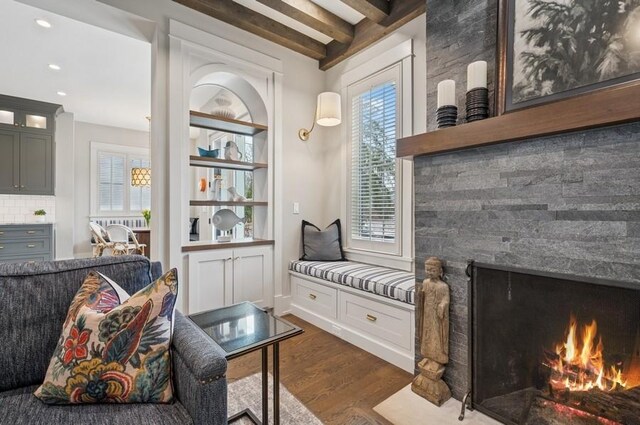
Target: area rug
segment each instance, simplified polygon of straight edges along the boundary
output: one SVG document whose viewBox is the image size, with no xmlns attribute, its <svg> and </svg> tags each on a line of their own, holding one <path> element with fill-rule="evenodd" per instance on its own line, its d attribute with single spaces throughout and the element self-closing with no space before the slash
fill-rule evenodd
<svg viewBox="0 0 640 425">
<path fill-rule="evenodd" d="M 230 416 L 243 410 L 249 407 L 261 421 L 262 418 L 262 383 L 261 374 L 258 373 L 232 383 L 228 387 L 228 412 Z M 280 383 L 280 423 L 283 425 L 322 425 L 322 422 L 310 411 Z M 271 375 L 269 373 L 269 423 L 273 424 L 273 383 Z M 234 425 L 251 425 L 251 421 L 246 418 L 233 422 Z"/>
<path fill-rule="evenodd" d="M 459 422 L 458 419 L 461 407 L 461 402 L 452 398 L 440 407 L 434 405 L 411 391 L 411 386 L 410 384 L 401 390 L 374 407 L 373 410 L 395 425 L 413 425 L 417 424 L 426 425 L 500 425 L 500 423 L 484 415 L 477 411 L 467 411 L 464 422 Z"/>
</svg>

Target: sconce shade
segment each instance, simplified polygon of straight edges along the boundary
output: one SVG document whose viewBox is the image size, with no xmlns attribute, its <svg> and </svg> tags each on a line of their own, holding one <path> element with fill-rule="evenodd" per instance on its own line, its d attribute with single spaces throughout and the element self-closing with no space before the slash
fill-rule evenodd
<svg viewBox="0 0 640 425">
<path fill-rule="evenodd" d="M 136 187 L 149 187 L 151 184 L 151 168 L 136 168 L 131 168 L 131 186 Z"/>
<path fill-rule="evenodd" d="M 341 98 L 340 94 L 332 92 L 323 92 L 318 95 L 317 102 L 317 110 L 316 121 L 318 125 L 329 127 L 341 124 Z"/>
</svg>

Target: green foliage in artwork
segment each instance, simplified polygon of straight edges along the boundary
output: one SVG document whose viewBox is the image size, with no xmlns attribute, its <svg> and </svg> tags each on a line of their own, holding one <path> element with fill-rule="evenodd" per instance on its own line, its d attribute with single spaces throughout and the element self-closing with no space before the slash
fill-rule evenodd
<svg viewBox="0 0 640 425">
<path fill-rule="evenodd" d="M 526 40 L 529 49 L 520 53 L 518 60 L 522 62 L 525 79 L 514 87 L 514 100 L 519 101 L 560 92 L 627 75 L 640 71 L 640 43 L 633 37 L 632 28 L 640 25 L 640 0 L 572 0 L 561 2 L 550 0 L 528 0 L 529 7 L 526 13 L 536 21 L 536 25 L 521 31 L 520 35 Z"/>
</svg>

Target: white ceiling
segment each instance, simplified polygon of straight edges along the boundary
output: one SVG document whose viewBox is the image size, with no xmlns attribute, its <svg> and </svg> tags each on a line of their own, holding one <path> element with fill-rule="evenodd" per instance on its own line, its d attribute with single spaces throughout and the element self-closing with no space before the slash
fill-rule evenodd
<svg viewBox="0 0 640 425">
<path fill-rule="evenodd" d="M 10 0 L 0 0 L 0 56 L 2 64 L 0 68 L 0 93 L 54 103 L 62 104 L 65 111 L 74 113 L 76 120 L 99 124 L 148 131 L 148 123 L 145 117 L 150 115 L 151 77 L 151 48 L 147 43 Z M 35 23 L 36 18 L 44 18 L 52 24 L 52 28 L 46 30 Z M 53 71 L 47 66 L 52 63 L 61 66 L 61 71 Z M 67 97 L 58 96 L 57 91 L 67 92 Z"/>
<path fill-rule="evenodd" d="M 331 42 L 331 38 L 283 14 L 260 3 L 256 0 L 234 0 L 235 2 L 245 6 L 259 13 L 279 22 L 324 44 Z M 346 21 L 354 25 L 364 18 L 364 16 L 350 7 L 338 0 L 310 0 L 314 3 L 331 12 Z"/>
</svg>

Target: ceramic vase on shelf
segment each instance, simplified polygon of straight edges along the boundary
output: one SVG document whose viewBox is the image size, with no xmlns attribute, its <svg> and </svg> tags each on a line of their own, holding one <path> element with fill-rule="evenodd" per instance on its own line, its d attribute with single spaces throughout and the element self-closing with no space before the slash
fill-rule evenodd
<svg viewBox="0 0 640 425">
<path fill-rule="evenodd" d="M 237 193 L 237 190 L 232 186 L 227 189 L 230 195 L 230 200 L 234 202 L 243 202 L 247 200 L 245 197 Z"/>
<path fill-rule="evenodd" d="M 228 141 L 224 149 L 224 158 L 227 160 L 239 161 L 242 159 L 242 155 L 239 151 L 239 149 L 236 143 L 231 141 Z"/>
</svg>

